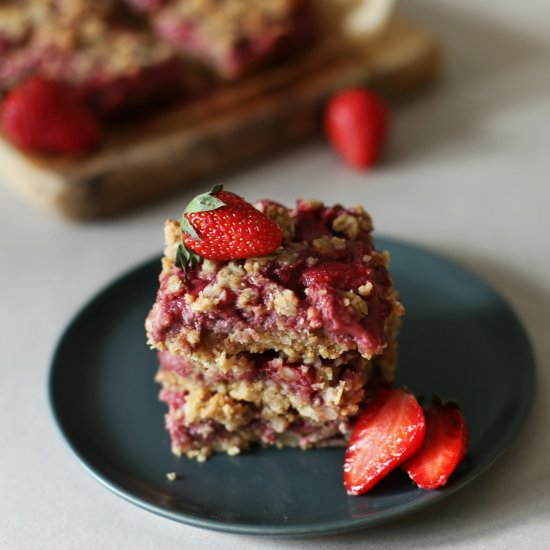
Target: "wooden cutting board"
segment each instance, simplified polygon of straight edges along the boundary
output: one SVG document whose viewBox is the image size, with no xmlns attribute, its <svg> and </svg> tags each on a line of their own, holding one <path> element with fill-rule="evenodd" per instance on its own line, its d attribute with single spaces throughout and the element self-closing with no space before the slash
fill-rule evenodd
<svg viewBox="0 0 550 550">
<path fill-rule="evenodd" d="M 83 158 L 49 157 L 24 154 L 0 136 L 0 181 L 33 203 L 72 219 L 88 219 L 114 215 L 149 202 L 179 188 L 219 175 L 223 172 L 310 138 L 319 131 L 323 104 L 332 93 L 346 86 L 360 82 L 371 86 L 392 100 L 403 100 L 423 89 L 434 80 L 440 65 L 440 52 L 436 40 L 427 32 L 408 21 L 395 17 L 377 37 L 366 42 L 359 40 L 343 44 L 341 40 L 327 40 L 304 55 L 242 81 L 226 85 L 214 93 L 187 106 L 174 107 L 146 119 L 109 129 L 100 149 Z"/>
</svg>

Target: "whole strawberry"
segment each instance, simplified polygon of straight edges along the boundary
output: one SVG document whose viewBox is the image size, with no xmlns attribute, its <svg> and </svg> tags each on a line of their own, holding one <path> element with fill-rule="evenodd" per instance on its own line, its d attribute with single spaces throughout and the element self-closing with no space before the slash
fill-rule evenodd
<svg viewBox="0 0 550 550">
<path fill-rule="evenodd" d="M 264 255 L 275 251 L 282 244 L 283 234 L 281 228 L 274 222 L 243 199 L 233 193 L 223 190 L 223 185 L 215 185 L 210 192 L 195 197 L 184 210 L 181 222 L 183 244 L 178 251 L 178 261 L 183 268 L 193 267 L 202 258 L 217 260 L 232 260 Z"/>
<path fill-rule="evenodd" d="M 100 124 L 88 108 L 78 97 L 73 89 L 67 84 L 35 76 L 18 88 L 11 91 L 1 106 L 0 118 L 3 129 L 8 138 L 21 148 L 31 151 L 61 153 L 80 153 L 95 147 L 101 136 Z"/>
<path fill-rule="evenodd" d="M 387 106 L 378 96 L 363 88 L 352 88 L 338 94 L 331 98 L 326 107 L 324 124 L 327 137 L 333 147 L 337 151 L 347 164 L 356 169 L 363 169 L 373 166 L 378 160 L 385 145 L 389 127 L 389 112 Z"/>
</svg>

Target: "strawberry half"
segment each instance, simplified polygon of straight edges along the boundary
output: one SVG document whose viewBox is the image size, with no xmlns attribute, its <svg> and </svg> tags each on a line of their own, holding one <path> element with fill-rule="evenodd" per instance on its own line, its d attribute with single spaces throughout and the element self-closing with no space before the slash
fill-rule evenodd
<svg viewBox="0 0 550 550">
<path fill-rule="evenodd" d="M 374 401 L 369 404 L 361 414 L 356 423 L 346 450 L 344 465 L 344 481 L 348 495 L 359 495 L 370 489 L 391 471 L 415 453 L 422 444 L 425 433 L 425 423 L 424 414 L 414 395 L 403 389 L 388 389 L 380 391 Z"/>
<path fill-rule="evenodd" d="M 348 165 L 357 169 L 365 169 L 375 164 L 379 158 L 384 147 L 389 127 L 389 112 L 387 106 L 378 96 L 363 88 L 351 88 L 340 93 L 331 98 L 326 107 L 324 122 L 326 136 L 333 147 Z"/>
<path fill-rule="evenodd" d="M 465 418 L 455 402 L 444 402 L 436 398 L 425 411 L 426 425 L 426 434 L 423 444 L 417 453 L 404 463 L 402 467 L 419 487 L 425 489 L 435 489 L 445 485 L 449 477 L 465 456 L 468 446 L 469 434 Z"/>
<path fill-rule="evenodd" d="M 2 104 L 0 115 L 3 130 L 10 140 L 23 149 L 32 151 L 62 153 L 81 153 L 95 147 L 101 136 L 101 126 L 86 104 L 82 102 L 72 87 L 67 84 L 35 76 L 18 88 L 11 91 Z"/>
<path fill-rule="evenodd" d="M 181 222 L 183 242 L 185 246 L 180 247 L 179 255 L 180 261 L 186 267 L 193 267 L 202 258 L 217 260 L 232 260 L 265 255 L 275 251 L 282 244 L 283 234 L 281 228 L 274 222 L 243 199 L 235 194 L 224 190 L 222 185 L 215 185 L 209 193 L 202 194 L 193 199 L 184 211 Z"/>
</svg>

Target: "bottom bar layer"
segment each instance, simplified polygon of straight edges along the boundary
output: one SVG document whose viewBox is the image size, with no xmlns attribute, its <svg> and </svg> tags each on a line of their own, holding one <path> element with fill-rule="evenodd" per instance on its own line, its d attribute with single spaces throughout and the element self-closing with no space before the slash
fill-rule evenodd
<svg viewBox="0 0 550 550">
<path fill-rule="evenodd" d="M 344 445 L 349 437 L 353 420 L 363 405 L 371 400 L 378 388 L 391 385 L 393 379 L 385 369 L 386 363 L 368 362 L 314 370 L 316 375 L 311 381 L 323 391 L 311 393 L 311 386 L 307 386 L 308 392 L 294 380 L 294 385 L 283 383 L 279 370 L 270 370 L 268 377 L 238 380 L 210 378 L 188 370 L 191 365 L 183 359 L 174 357 L 167 353 L 159 353 L 160 368 L 155 379 L 163 386 L 159 398 L 170 407 L 166 417 L 166 426 L 170 434 L 174 454 L 204 460 L 213 452 L 236 454 L 254 444 L 307 448 L 327 446 Z M 322 372 L 333 374 L 332 388 L 328 382 L 321 384 Z M 287 366 L 281 368 L 302 372 L 303 367 Z"/>
<path fill-rule="evenodd" d="M 272 409 L 257 406 L 252 403 L 236 400 L 227 395 L 210 390 L 201 383 L 188 383 L 185 391 L 175 391 L 165 385 L 159 397 L 169 405 L 169 411 L 166 417 L 166 425 L 171 437 L 173 454 L 184 455 L 204 461 L 213 452 L 226 452 L 231 455 L 237 454 L 242 450 L 248 449 L 252 444 L 298 447 L 304 449 L 316 447 L 345 445 L 351 430 L 349 418 L 320 422 L 301 417 L 298 413 L 289 410 L 284 414 L 277 414 Z M 164 374 L 162 369 L 156 379 L 162 382 Z"/>
</svg>

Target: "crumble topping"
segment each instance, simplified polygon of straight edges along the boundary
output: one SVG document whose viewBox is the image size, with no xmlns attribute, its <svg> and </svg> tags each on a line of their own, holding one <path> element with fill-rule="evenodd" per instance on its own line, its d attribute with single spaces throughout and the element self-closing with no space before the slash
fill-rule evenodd
<svg viewBox="0 0 550 550">
<path fill-rule="evenodd" d="M 225 52 L 233 49 L 241 39 L 252 36 L 256 36 L 266 32 L 274 34 L 283 34 L 291 29 L 289 18 L 296 3 L 294 0 L 262 0 L 262 2 L 244 2 L 240 0 L 174 0 L 158 12 L 158 18 L 167 22 L 178 20 L 186 21 L 188 25 L 201 35 L 202 39 L 216 51 Z"/>
<path fill-rule="evenodd" d="M 361 207 L 357 207 L 349 211 L 353 213 L 343 213 L 335 218 L 332 224 L 332 229 L 337 232 L 345 234 L 350 240 L 356 240 L 362 234 L 367 234 L 371 232 L 373 228 L 370 216 Z"/>
<path fill-rule="evenodd" d="M 173 275 L 169 277 L 167 286 L 167 290 L 170 292 L 174 293 L 178 292 L 182 290 L 182 283 L 179 277 Z"/>
<path fill-rule="evenodd" d="M 255 207 L 278 225 L 282 229 L 284 237 L 287 241 L 293 238 L 295 230 L 295 224 L 294 220 L 290 215 L 288 209 L 281 205 L 270 201 L 260 201 L 254 205 Z"/>
<path fill-rule="evenodd" d="M 259 295 L 258 291 L 252 288 L 244 288 L 240 294 L 237 300 L 237 305 L 239 308 L 243 308 L 247 306 L 252 304 L 257 303 L 258 299 L 259 299 Z"/>
<path fill-rule="evenodd" d="M 323 236 L 313 240 L 312 244 L 315 249 L 323 254 L 328 255 L 334 254 L 337 251 L 346 249 L 346 242 L 344 238 Z"/>
<path fill-rule="evenodd" d="M 186 331 L 185 336 L 186 339 L 189 344 L 194 345 L 198 344 L 200 341 L 200 332 L 197 330 L 194 329 Z"/>
<path fill-rule="evenodd" d="M 369 280 L 367 283 L 358 287 L 358 294 L 361 296 L 365 297 L 369 296 L 373 289 L 373 285 Z"/>
<path fill-rule="evenodd" d="M 352 291 L 348 291 L 341 293 L 345 296 L 344 303 L 349 306 L 361 317 L 365 317 L 368 313 L 368 306 L 366 301 Z"/>
<path fill-rule="evenodd" d="M 251 415 L 251 411 L 241 404 L 222 394 L 210 392 L 206 387 L 197 385 L 193 391 L 189 391 L 189 386 L 186 389 L 188 393 L 182 411 L 188 423 L 199 422 L 208 419 L 213 420 L 221 424 L 231 432 L 246 424 L 250 421 Z M 206 431 L 202 435 L 209 435 Z M 208 425 L 203 428 L 208 430 Z"/>
<path fill-rule="evenodd" d="M 322 209 L 324 207 L 324 203 L 321 201 L 314 199 L 303 199 L 301 200 L 300 201 L 300 207 L 301 207 L 305 210 L 314 211 Z"/>
<path fill-rule="evenodd" d="M 289 289 L 286 289 L 281 292 L 275 292 L 273 299 L 274 308 L 277 313 L 288 317 L 296 315 L 299 301 L 293 291 Z"/>
<path fill-rule="evenodd" d="M 213 295 L 208 295 L 215 291 L 211 288 L 209 293 L 208 290 L 206 290 L 200 293 L 198 297 L 196 297 L 191 294 L 186 294 L 184 298 L 190 309 L 196 312 L 207 312 L 213 310 L 218 304 L 220 300 L 221 296 Z"/>
</svg>

